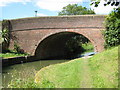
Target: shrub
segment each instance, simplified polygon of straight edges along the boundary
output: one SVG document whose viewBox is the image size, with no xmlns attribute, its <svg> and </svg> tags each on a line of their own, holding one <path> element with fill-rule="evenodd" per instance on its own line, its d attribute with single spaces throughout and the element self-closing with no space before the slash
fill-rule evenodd
<svg viewBox="0 0 120 90">
<path fill-rule="evenodd" d="M 106 29 L 104 33 L 105 41 L 105 47 L 108 48 L 108 47 L 120 45 L 120 33 L 119 35 L 120 31 L 120 8 L 119 8 L 115 10 L 110 13 L 109 16 L 108 15 L 105 21 L 105 27 Z"/>
<path fill-rule="evenodd" d="M 9 20 L 3 20 L 2 23 L 2 30 L 0 32 L 2 43 L 1 41 L 2 45 L 2 52 L 7 52 L 8 50 L 10 39 L 9 35 L 10 25 L 8 24 L 10 24 Z"/>
<path fill-rule="evenodd" d="M 4 29 L 0 31 L 2 32 L 0 32 L 2 37 L 1 40 L 2 38 L 2 49 L 3 51 L 1 52 L 5 52 L 8 51 L 9 41 L 9 32 L 7 28 Z"/>
<path fill-rule="evenodd" d="M 22 48 L 21 50 L 19 45 L 18 47 L 18 45 L 15 41 L 14 44 L 14 50 L 18 53 L 24 54 L 24 50 Z"/>
</svg>

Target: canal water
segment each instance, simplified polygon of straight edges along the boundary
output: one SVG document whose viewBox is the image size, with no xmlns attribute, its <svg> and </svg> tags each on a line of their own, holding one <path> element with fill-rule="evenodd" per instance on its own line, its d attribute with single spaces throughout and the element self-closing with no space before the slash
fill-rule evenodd
<svg viewBox="0 0 120 90">
<path fill-rule="evenodd" d="M 41 60 L 43 61 L 38 61 L 26 63 L 13 65 L 8 67 L 4 67 L 2 70 L 2 83 L 3 87 L 8 87 L 9 83 L 13 80 L 20 79 L 24 80 L 30 77 L 33 77 L 34 78 L 36 73 L 42 68 L 46 66 L 48 66 L 54 64 L 61 63 L 69 61 L 70 60 Z M 96 54 L 95 52 L 90 52 L 88 53 L 87 53 L 83 55 L 78 57 L 79 58 L 86 56 L 90 56 Z"/>
<path fill-rule="evenodd" d="M 69 60 L 44 60 L 40 61 L 37 61 L 28 63 L 18 64 L 3 68 L 2 73 L 3 71 L 2 76 L 2 83 L 3 87 L 7 87 L 11 81 L 11 80 L 22 79 L 22 80 L 26 79 L 30 77 L 35 77 L 36 72 L 40 70 L 42 68 L 49 65 L 54 64 L 60 63 L 68 61 Z"/>
</svg>

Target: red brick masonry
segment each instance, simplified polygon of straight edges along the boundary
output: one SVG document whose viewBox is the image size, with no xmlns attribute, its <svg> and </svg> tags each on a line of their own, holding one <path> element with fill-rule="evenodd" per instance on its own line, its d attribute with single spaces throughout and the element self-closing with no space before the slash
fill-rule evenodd
<svg viewBox="0 0 120 90">
<path fill-rule="evenodd" d="M 43 49 L 41 53 L 40 54 L 44 56 L 45 51 L 46 52 L 50 52 L 46 54 L 50 54 L 49 56 L 45 56 L 47 57 L 52 56 L 56 54 L 56 57 L 59 53 L 59 55 L 66 52 L 62 52 L 64 46 L 61 46 L 64 44 L 59 44 L 66 40 L 67 37 L 65 36 L 72 34 L 81 34 L 88 38 L 93 44 L 96 52 L 100 52 L 104 50 L 104 41 L 103 36 L 101 31 L 105 29 L 104 28 L 103 22 L 105 18 L 105 16 L 103 15 L 80 15 L 78 16 L 58 16 L 44 17 L 26 18 L 22 19 L 18 19 L 10 20 L 11 26 L 12 27 L 11 32 L 10 48 L 13 49 L 14 45 L 14 41 L 17 41 L 17 44 L 26 52 L 32 55 L 35 55 L 37 49 L 37 51 L 39 51 L 38 46 Z M 64 32 L 69 33 L 63 35 L 59 33 Z M 50 36 L 54 36 L 53 39 L 45 39 L 50 37 L 52 37 Z M 39 46 L 44 40 L 44 45 Z M 54 39 L 58 37 L 62 37 L 63 38 L 56 39 Z M 48 49 L 50 50 L 44 51 L 46 50 L 44 49 Z M 53 53 L 51 52 L 53 49 Z M 52 49 L 51 51 L 50 48 Z"/>
</svg>

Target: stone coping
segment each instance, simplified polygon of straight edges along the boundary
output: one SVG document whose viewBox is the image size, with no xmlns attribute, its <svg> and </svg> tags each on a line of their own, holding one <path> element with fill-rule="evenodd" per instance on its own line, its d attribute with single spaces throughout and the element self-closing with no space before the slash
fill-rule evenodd
<svg viewBox="0 0 120 90">
<path fill-rule="evenodd" d="M 67 17 L 99 17 L 103 16 L 104 17 L 109 15 L 96 15 L 90 14 L 92 15 L 69 15 L 57 16 L 44 16 L 32 17 L 21 18 L 15 19 L 5 19 L 8 20 L 18 20 L 25 19 L 29 19 L 42 18 L 54 18 Z"/>
</svg>

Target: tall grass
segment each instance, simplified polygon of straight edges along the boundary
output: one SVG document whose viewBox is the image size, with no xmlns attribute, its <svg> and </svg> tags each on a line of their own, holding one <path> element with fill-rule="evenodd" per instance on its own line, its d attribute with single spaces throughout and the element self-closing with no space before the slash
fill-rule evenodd
<svg viewBox="0 0 120 90">
<path fill-rule="evenodd" d="M 39 88 L 40 87 L 39 84 L 38 84 L 34 82 L 34 78 L 31 78 L 31 77 L 25 80 L 21 79 L 19 79 L 11 80 L 11 81 L 8 86 L 8 88 Z"/>
</svg>

